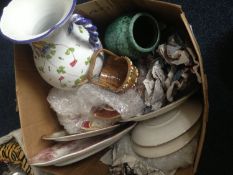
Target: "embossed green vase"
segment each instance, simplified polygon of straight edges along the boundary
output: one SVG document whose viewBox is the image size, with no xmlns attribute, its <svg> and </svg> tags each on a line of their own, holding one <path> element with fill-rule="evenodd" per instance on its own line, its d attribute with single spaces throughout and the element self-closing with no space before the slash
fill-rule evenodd
<svg viewBox="0 0 233 175">
<path fill-rule="evenodd" d="M 139 58 L 154 50 L 156 46 L 157 46 L 159 42 L 160 36 L 159 26 L 157 20 L 151 15 L 147 13 L 139 13 L 135 14 L 130 14 L 122 16 L 116 19 L 113 23 L 109 25 L 105 33 L 105 39 L 104 37 L 106 48 L 119 55 L 126 56 L 135 59 Z"/>
</svg>

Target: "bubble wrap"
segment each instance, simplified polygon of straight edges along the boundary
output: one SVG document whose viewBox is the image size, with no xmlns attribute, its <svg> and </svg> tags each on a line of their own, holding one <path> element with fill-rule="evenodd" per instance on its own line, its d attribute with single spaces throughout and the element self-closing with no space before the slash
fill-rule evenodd
<svg viewBox="0 0 233 175">
<path fill-rule="evenodd" d="M 101 88 L 92 84 L 85 84 L 75 91 L 65 91 L 54 88 L 50 91 L 47 99 L 51 106 L 57 113 L 62 114 L 68 114 L 66 115 L 72 114 L 79 115 L 77 114 L 85 115 L 89 114 L 93 106 L 98 106 L 106 104 L 110 106 L 118 112 L 120 113 L 123 118 L 127 118 L 127 117 L 142 113 L 144 106 L 143 100 L 140 98 L 139 94 L 134 91 L 136 90 L 131 89 L 122 94 L 116 94 L 109 91 Z"/>
<path fill-rule="evenodd" d="M 108 165 L 115 167 L 115 171 L 121 171 L 119 167 L 123 167 L 120 165 L 127 163 L 130 168 L 132 168 L 135 173 L 139 175 L 149 174 L 158 175 L 171 175 L 175 174 L 176 170 L 176 169 L 180 168 L 185 167 L 193 163 L 195 152 L 197 145 L 197 138 L 194 138 L 191 142 L 181 149 L 176 152 L 163 157 L 155 158 L 152 159 L 139 156 L 133 151 L 129 134 L 125 136 L 120 140 L 120 141 L 115 144 L 113 149 L 106 153 L 101 159 L 102 162 Z"/>
<path fill-rule="evenodd" d="M 83 85 L 78 89 L 74 91 L 66 91 L 54 88 L 50 92 L 47 98 L 50 105 L 57 114 L 60 124 L 64 126 L 68 133 L 73 133 L 77 132 L 80 128 L 80 123 L 85 119 L 90 118 L 90 112 L 92 107 L 106 104 L 110 106 L 114 109 L 119 113 L 120 113 L 122 118 L 128 118 L 142 113 L 144 108 L 144 103 L 140 96 L 135 90 L 131 89 L 122 94 L 116 94 L 107 90 L 101 88 L 95 85 L 87 83 Z"/>
<path fill-rule="evenodd" d="M 64 129 L 70 134 L 78 133 L 81 129 L 82 122 L 87 118 L 85 116 L 83 117 L 79 115 L 71 115 L 61 114 L 57 113 L 57 117 L 59 122 L 63 127 L 64 125 Z"/>
</svg>

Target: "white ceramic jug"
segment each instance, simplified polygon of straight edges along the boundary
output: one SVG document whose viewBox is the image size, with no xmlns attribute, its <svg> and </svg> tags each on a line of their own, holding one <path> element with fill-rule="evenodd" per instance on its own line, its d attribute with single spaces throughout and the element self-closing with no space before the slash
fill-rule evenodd
<svg viewBox="0 0 233 175">
<path fill-rule="evenodd" d="M 77 87 L 86 81 L 86 76 L 90 63 L 90 59 L 94 51 L 102 47 L 98 35 L 97 29 L 90 20 L 85 18 L 78 14 L 73 14 L 76 4 L 76 0 L 13 0 L 4 8 L 0 23 L 0 27 L 2 34 L 11 40 L 17 43 L 27 43 L 31 44 L 33 52 L 35 65 L 38 71 L 44 80 L 53 86 L 62 89 L 70 90 Z M 100 73 L 103 63 L 103 58 L 99 55 L 94 67 L 94 76 Z"/>
</svg>

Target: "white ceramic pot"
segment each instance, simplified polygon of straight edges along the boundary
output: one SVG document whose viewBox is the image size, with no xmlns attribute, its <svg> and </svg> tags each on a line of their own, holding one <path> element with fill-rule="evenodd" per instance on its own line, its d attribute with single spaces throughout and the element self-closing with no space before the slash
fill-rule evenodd
<svg viewBox="0 0 233 175">
<path fill-rule="evenodd" d="M 76 0 L 16 0 L 12 0 L 4 9 L 2 17 L 1 16 L 0 26 L 2 34 L 8 38 L 18 43 L 30 43 L 33 50 L 35 66 L 44 80 L 53 86 L 58 88 L 67 90 L 75 88 L 85 82 L 87 72 L 89 68 L 91 57 L 94 51 L 102 47 L 98 37 L 97 29 L 92 23 L 91 21 L 77 14 L 73 14 L 76 4 Z M 100 55 L 97 59 L 94 69 L 94 75 L 100 74 L 103 62 L 103 59 Z"/>
</svg>

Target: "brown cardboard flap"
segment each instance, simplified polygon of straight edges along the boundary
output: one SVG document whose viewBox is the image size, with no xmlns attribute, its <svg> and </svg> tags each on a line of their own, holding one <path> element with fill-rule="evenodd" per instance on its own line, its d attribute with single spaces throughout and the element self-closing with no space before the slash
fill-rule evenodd
<svg viewBox="0 0 233 175">
<path fill-rule="evenodd" d="M 204 119 L 207 114 L 208 116 L 208 110 L 207 112 L 204 108 L 203 120 L 201 130 L 201 132 L 198 144 L 196 155 L 194 165 L 194 173 L 196 173 L 200 159 L 202 151 L 205 138 L 207 124 Z"/>
<path fill-rule="evenodd" d="M 47 172 L 52 173 L 56 175 L 105 175 L 109 174 L 108 169 L 108 167 L 98 160 L 102 157 L 101 156 L 106 152 L 104 151 L 102 151 L 102 152 L 78 162 L 67 166 L 61 167 L 57 167 L 53 166 L 42 168 Z"/>
<path fill-rule="evenodd" d="M 59 129 L 58 122 L 53 112 L 50 108 L 46 100 L 47 95 L 48 91 L 51 87 L 46 83 L 42 79 L 36 70 L 33 60 L 31 49 L 29 46 L 21 45 L 15 45 L 15 65 L 16 87 L 16 92 L 18 101 L 18 105 L 20 117 L 20 121 L 22 130 L 25 147 L 26 152 L 29 157 L 31 157 L 37 153 L 42 149 L 50 145 L 48 142 L 43 141 L 40 139 L 42 135 L 47 134 Z"/>
<path fill-rule="evenodd" d="M 174 4 L 166 2 L 155 0 L 134 0 L 134 1 L 138 7 L 140 7 L 142 10 L 145 9 L 145 11 L 150 12 L 153 14 L 155 14 L 156 18 L 163 22 L 164 20 L 167 23 L 175 25 L 179 25 L 180 21 L 180 15 L 182 12 L 181 6 Z"/>
<path fill-rule="evenodd" d="M 76 7 L 76 11 L 81 14 L 85 16 L 90 18 L 97 23 L 102 23 L 113 19 L 120 15 L 124 11 L 125 11 L 131 7 L 133 2 L 130 0 L 127 1 L 123 0 L 94 0 L 83 4 L 81 4 Z"/>
<path fill-rule="evenodd" d="M 167 2 L 156 0 L 133 0 L 138 6 L 143 7 L 152 8 L 150 9 L 157 10 L 162 11 L 175 14 L 176 15 L 180 14 L 181 12 L 182 14 L 182 9 L 180 5 L 175 4 Z M 169 17 L 171 16 L 165 15 Z"/>
<path fill-rule="evenodd" d="M 196 38 L 194 36 L 193 32 L 190 27 L 190 25 L 187 20 L 185 16 L 184 11 L 181 15 L 181 20 L 182 18 L 183 23 L 185 26 L 189 36 L 194 48 L 197 55 L 198 60 L 200 64 L 200 70 L 202 79 L 203 95 L 205 106 L 207 105 L 208 108 L 208 89 L 207 85 L 206 78 L 204 70 L 203 61 L 200 51 L 199 46 L 197 43 Z"/>
<path fill-rule="evenodd" d="M 194 172 L 196 172 L 200 158 L 204 142 L 208 118 L 209 105 L 208 100 L 208 93 L 207 78 L 204 71 L 203 63 L 202 59 L 203 60 L 201 55 L 199 46 L 198 45 L 195 37 L 185 16 L 184 11 L 181 15 L 181 18 L 185 26 L 191 41 L 195 51 L 197 55 L 198 60 L 200 64 L 200 70 L 202 82 L 202 88 L 204 107 L 202 123 L 202 128 L 200 136 L 200 138 L 196 155 L 194 166 Z"/>
<path fill-rule="evenodd" d="M 181 169 L 178 169 L 175 175 L 192 175 L 193 174 L 193 170 L 192 166 L 189 166 L 189 167 Z"/>
</svg>

